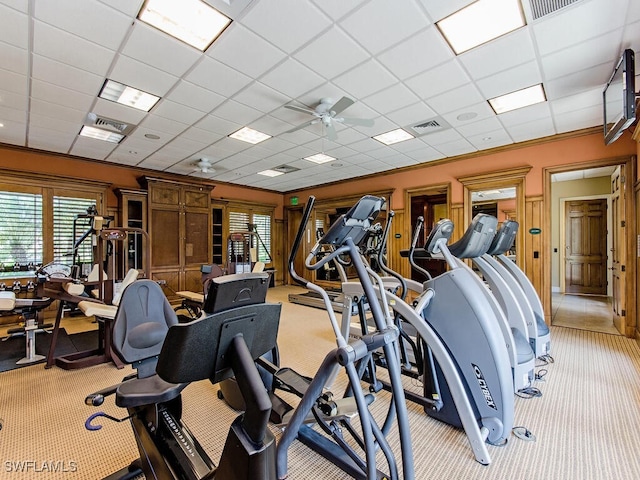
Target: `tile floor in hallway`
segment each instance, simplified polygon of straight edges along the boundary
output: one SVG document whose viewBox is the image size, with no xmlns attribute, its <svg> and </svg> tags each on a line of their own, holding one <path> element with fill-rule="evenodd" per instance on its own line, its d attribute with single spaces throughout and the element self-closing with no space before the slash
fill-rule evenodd
<svg viewBox="0 0 640 480">
<path fill-rule="evenodd" d="M 612 308 L 611 297 L 590 295 L 570 295 L 554 293 L 552 297 L 552 325 L 586 330 L 611 334 L 620 335 L 613 323 L 613 312 Z"/>
</svg>

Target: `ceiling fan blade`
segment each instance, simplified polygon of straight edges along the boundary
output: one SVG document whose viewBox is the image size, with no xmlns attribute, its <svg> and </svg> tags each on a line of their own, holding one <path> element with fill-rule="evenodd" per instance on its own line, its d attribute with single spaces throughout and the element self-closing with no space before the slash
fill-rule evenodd
<svg viewBox="0 0 640 480">
<path fill-rule="evenodd" d="M 331 115 L 334 116 L 338 114 L 350 106 L 355 102 L 351 99 L 347 97 L 342 97 L 339 101 L 334 104 L 330 109 Z"/>
<path fill-rule="evenodd" d="M 311 115 L 315 115 L 317 113 L 314 111 L 306 108 L 300 107 L 293 105 L 285 105 L 284 107 L 295 111 Z"/>
<path fill-rule="evenodd" d="M 327 133 L 327 138 L 332 141 L 338 140 L 337 139 L 337 133 L 335 127 L 332 122 L 326 127 Z"/>
<path fill-rule="evenodd" d="M 307 127 L 314 124 L 318 123 L 319 119 L 314 119 L 292 128 L 292 129 L 286 131 L 283 133 L 291 133 L 296 131 Z"/>
<path fill-rule="evenodd" d="M 367 127 L 372 127 L 374 124 L 374 120 L 372 119 L 353 118 L 347 117 L 341 117 L 341 121 L 344 123 L 352 125 L 362 126 Z"/>
</svg>

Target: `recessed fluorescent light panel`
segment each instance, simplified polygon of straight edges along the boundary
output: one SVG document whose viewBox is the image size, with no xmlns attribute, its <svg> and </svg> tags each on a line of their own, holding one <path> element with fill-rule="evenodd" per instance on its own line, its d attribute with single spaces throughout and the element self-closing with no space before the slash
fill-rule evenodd
<svg viewBox="0 0 640 480">
<path fill-rule="evenodd" d="M 519 0 L 478 0 L 436 23 L 437 26 L 449 44 L 457 55 L 519 28 L 525 25 L 525 20 Z"/>
<path fill-rule="evenodd" d="M 320 153 L 308 157 L 304 157 L 304 159 L 318 164 L 322 164 L 331 161 L 336 160 L 336 158 L 330 156 L 325 154 Z"/>
<path fill-rule="evenodd" d="M 267 169 L 269 170 L 265 170 L 257 173 L 260 175 L 271 177 L 275 177 L 284 174 L 284 172 L 274 171 L 276 170 Z"/>
<path fill-rule="evenodd" d="M 397 129 L 392 131 L 372 137 L 376 140 L 386 145 L 390 145 L 396 143 L 411 139 L 415 137 L 402 129 Z"/>
<path fill-rule="evenodd" d="M 489 99 L 489 103 L 496 114 L 499 114 L 538 103 L 546 101 L 545 93 L 542 84 L 538 84 L 533 86 L 523 89 L 501 96 Z"/>
<path fill-rule="evenodd" d="M 229 137 L 246 142 L 252 144 L 256 144 L 261 142 L 271 137 L 271 136 L 258 131 L 247 127 L 244 127 L 239 130 L 229 135 Z"/>
<path fill-rule="evenodd" d="M 91 138 L 105 141 L 113 143 L 118 143 L 126 136 L 121 134 L 111 132 L 101 129 L 93 127 L 87 126 L 83 126 L 79 135 Z"/>
<path fill-rule="evenodd" d="M 138 16 L 140 20 L 204 52 L 231 22 L 230 19 L 201 0 L 146 0 Z"/>
<path fill-rule="evenodd" d="M 141 110 L 147 112 L 158 102 L 159 97 L 111 80 L 107 80 L 103 87 L 98 97 L 115 102 Z"/>
</svg>

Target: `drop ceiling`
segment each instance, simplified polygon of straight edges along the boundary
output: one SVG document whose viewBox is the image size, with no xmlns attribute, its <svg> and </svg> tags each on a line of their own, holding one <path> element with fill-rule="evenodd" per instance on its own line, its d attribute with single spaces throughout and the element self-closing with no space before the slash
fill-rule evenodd
<svg viewBox="0 0 640 480">
<path fill-rule="evenodd" d="M 456 57 L 434 23 L 472 2 L 465 0 L 207 0 L 234 21 L 204 53 L 136 20 L 143 0 L 0 0 L 0 143 L 60 153 L 96 160 L 282 192 L 423 164 L 440 159 L 602 125 L 601 93 L 619 55 L 627 47 L 640 53 L 640 2 L 633 0 L 586 0 L 550 2 L 558 9 L 534 19 L 530 0 L 521 0 L 528 25 Z M 286 134 L 311 117 L 284 105 L 313 108 L 324 98 L 341 99 L 344 95 L 356 101 L 342 113 L 347 117 L 374 119 L 373 127 L 336 124 L 337 140 L 328 140 L 320 123 Z M 99 90 L 108 77 L 162 98 L 149 113 L 98 98 Z M 542 81 L 548 101 L 497 116 L 486 100 Z M 129 125 L 131 130 L 118 145 L 77 135 L 89 113 Z M 398 128 L 413 129 L 422 133 L 411 140 L 386 147 L 371 137 Z M 256 146 L 227 137 L 245 125 L 273 136 Z M 318 165 L 303 158 L 322 152 L 337 160 Z M 261 176 L 257 172 L 286 166 L 294 171 L 275 177 Z M 212 164 L 203 174 L 194 165 L 203 158 Z"/>
</svg>

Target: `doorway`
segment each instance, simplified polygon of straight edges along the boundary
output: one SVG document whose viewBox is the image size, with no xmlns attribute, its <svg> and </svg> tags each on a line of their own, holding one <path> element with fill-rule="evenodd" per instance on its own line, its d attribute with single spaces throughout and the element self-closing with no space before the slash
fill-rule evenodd
<svg viewBox="0 0 640 480">
<path fill-rule="evenodd" d="M 615 250 L 620 257 L 626 249 L 625 223 L 618 215 L 624 216 L 624 195 L 621 191 L 620 175 L 624 178 L 625 164 L 550 173 L 550 218 L 551 276 L 551 319 L 553 325 L 617 334 L 625 333 L 625 318 L 616 319 L 616 304 L 625 304 L 626 294 L 624 286 L 616 288 L 614 273 Z M 616 184 L 617 178 L 618 192 L 616 198 L 612 186 Z M 617 307 L 618 312 L 625 313 L 622 308 Z M 614 197 L 621 203 L 617 206 Z M 625 270 L 623 265 L 618 270 Z"/>
</svg>

